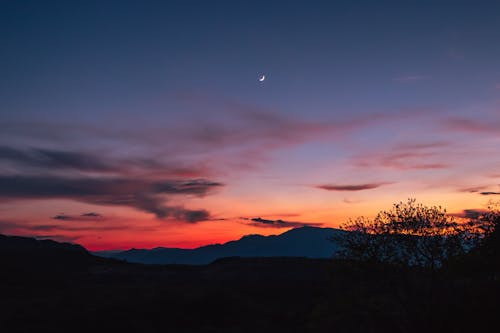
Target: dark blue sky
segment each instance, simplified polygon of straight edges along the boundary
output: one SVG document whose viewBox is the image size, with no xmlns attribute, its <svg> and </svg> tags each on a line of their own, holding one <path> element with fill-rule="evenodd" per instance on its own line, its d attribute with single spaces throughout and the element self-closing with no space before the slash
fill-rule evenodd
<svg viewBox="0 0 500 333">
<path fill-rule="evenodd" d="M 201 91 L 211 94 L 227 95 L 242 101 L 282 108 L 294 113 L 317 112 L 321 115 L 331 108 L 378 108 L 436 104 L 454 106 L 489 97 L 493 93 L 484 88 L 495 84 L 499 76 L 498 60 L 500 56 L 500 6 L 493 1 L 315 1 L 270 2 L 266 1 L 59 1 L 4 1 L 0 16 L 2 36 L 1 69 L 2 113 L 15 111 L 20 118 L 45 117 L 51 115 L 93 118 L 94 112 L 105 113 L 117 110 L 134 113 L 146 103 L 168 92 L 183 91 Z M 433 78 L 417 91 L 399 86 L 392 80 L 400 77 L 426 77 Z M 256 84 L 255 78 L 261 71 L 269 74 L 266 91 Z"/>
</svg>

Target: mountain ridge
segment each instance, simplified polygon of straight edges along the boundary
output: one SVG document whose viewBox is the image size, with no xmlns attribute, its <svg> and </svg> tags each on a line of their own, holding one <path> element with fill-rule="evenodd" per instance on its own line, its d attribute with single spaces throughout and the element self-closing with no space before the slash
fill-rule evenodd
<svg viewBox="0 0 500 333">
<path fill-rule="evenodd" d="M 338 247 L 331 239 L 334 235 L 344 232 L 340 229 L 305 226 L 292 229 L 278 235 L 265 236 L 257 234 L 244 235 L 239 239 L 220 244 L 211 244 L 192 249 L 160 247 L 149 249 L 130 249 L 119 252 L 113 251 L 97 251 L 92 253 L 98 256 L 122 260 L 129 262 L 147 264 L 188 264 L 201 265 L 208 264 L 218 259 L 226 257 L 291 257 L 324 258 L 332 257 Z"/>
</svg>

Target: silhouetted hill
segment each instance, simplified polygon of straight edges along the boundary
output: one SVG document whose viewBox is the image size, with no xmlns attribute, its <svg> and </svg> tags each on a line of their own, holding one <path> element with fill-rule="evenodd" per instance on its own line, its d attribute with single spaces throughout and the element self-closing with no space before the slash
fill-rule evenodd
<svg viewBox="0 0 500 333">
<path fill-rule="evenodd" d="M 219 258 L 230 257 L 295 257 L 318 258 L 330 258 L 339 247 L 331 240 L 332 236 L 343 231 L 331 228 L 302 227 L 290 230 L 279 235 L 266 236 L 258 235 L 247 235 L 238 240 L 225 243 L 205 246 L 194 249 L 167 248 L 161 247 L 150 249 L 132 249 L 121 252 L 107 251 L 95 252 L 96 255 L 123 260 L 134 263 L 157 264 L 192 264 L 199 265 L 208 264 Z"/>
<path fill-rule="evenodd" d="M 2 267 L 2 273 L 4 278 L 12 277 L 18 279 L 30 279 L 32 275 L 59 276 L 73 272 L 86 270 L 91 265 L 106 260 L 92 255 L 80 245 L 67 243 L 62 243 L 51 240 L 39 240 L 32 238 L 25 237 L 0 235 L 0 260 Z"/>
<path fill-rule="evenodd" d="M 35 251 L 39 253 L 43 253 L 47 251 L 54 251 L 54 250 L 67 253 L 71 253 L 88 254 L 87 250 L 82 246 L 77 244 L 57 242 L 49 239 L 39 240 L 34 238 L 15 236 L 8 236 L 0 234 L 0 251 L 4 252 L 7 251 L 13 253 L 31 253 Z"/>
</svg>

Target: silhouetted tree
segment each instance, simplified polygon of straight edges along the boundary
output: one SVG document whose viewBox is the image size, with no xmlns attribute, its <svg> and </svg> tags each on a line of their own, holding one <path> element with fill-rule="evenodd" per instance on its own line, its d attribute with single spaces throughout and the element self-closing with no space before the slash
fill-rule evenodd
<svg viewBox="0 0 500 333">
<path fill-rule="evenodd" d="M 500 201 L 496 202 L 490 202 L 488 206 L 488 210 L 470 221 L 469 223 L 482 231 L 483 237 L 478 242 L 475 253 L 473 253 L 473 259 L 480 262 L 482 265 L 486 264 L 486 266 L 490 271 L 492 270 L 498 272 L 500 269 Z"/>
<path fill-rule="evenodd" d="M 419 203 L 414 199 L 394 204 L 391 210 L 379 212 L 373 220 L 361 217 L 349 221 L 341 226 L 342 230 L 349 231 L 338 236 L 335 240 L 339 242 L 342 249 L 338 254 L 342 258 L 384 263 L 426 267 L 433 270 L 441 266 L 446 260 L 466 253 L 475 243 L 482 233 L 478 224 L 474 225 L 470 223 L 459 223 L 440 206 L 433 206 L 429 207 Z"/>
</svg>

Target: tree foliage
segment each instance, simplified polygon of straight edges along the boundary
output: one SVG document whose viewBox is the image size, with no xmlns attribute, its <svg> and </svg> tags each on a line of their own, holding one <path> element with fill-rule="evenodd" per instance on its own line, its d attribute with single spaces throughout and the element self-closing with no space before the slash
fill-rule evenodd
<svg viewBox="0 0 500 333">
<path fill-rule="evenodd" d="M 348 231 L 339 236 L 336 240 L 340 243 L 342 249 L 338 254 L 342 258 L 384 263 L 424 267 L 434 269 L 443 265 L 446 260 L 465 254 L 468 250 L 475 246 L 484 233 L 481 229 L 484 221 L 460 223 L 440 206 L 426 206 L 419 203 L 414 199 L 410 199 L 406 202 L 400 202 L 393 205 L 392 209 L 379 212 L 374 219 L 359 217 L 342 225 L 341 229 Z"/>
<path fill-rule="evenodd" d="M 477 226 L 483 233 L 484 237 L 480 239 L 479 243 L 475 250 L 475 254 L 480 256 L 475 260 L 478 260 L 485 264 L 498 273 L 500 268 L 500 201 L 496 202 L 489 202 L 488 211 L 478 216 L 474 222 L 475 222 Z"/>
</svg>

